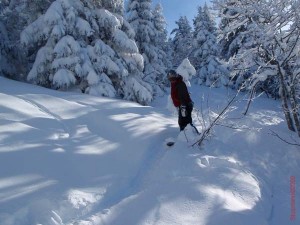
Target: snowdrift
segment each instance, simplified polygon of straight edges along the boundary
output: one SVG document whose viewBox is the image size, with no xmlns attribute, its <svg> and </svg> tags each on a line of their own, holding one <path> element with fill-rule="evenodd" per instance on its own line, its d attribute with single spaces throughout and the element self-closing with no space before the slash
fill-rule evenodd
<svg viewBox="0 0 300 225">
<path fill-rule="evenodd" d="M 250 129 L 234 130 L 219 126 L 211 139 L 206 142 L 202 148 L 191 148 L 185 140 L 178 138 L 177 118 L 165 109 L 167 98 L 158 99 L 150 108 L 134 103 L 115 99 L 95 97 L 76 93 L 59 92 L 0 78 L 0 225 L 30 225 L 34 224 L 53 225 L 90 225 L 94 224 L 129 225 L 163 224 L 200 225 L 241 225 L 254 224 L 267 225 L 296 224 L 290 220 L 291 208 L 290 177 L 299 177 L 300 170 L 299 166 L 300 152 L 296 146 L 287 145 L 269 133 L 271 129 L 289 138 L 278 102 L 261 97 L 252 105 L 249 115 L 239 121 Z M 192 95 L 198 107 L 203 96 L 210 96 L 210 107 L 216 112 L 224 103 L 226 93 L 223 89 L 212 90 L 198 86 L 192 88 Z M 164 146 L 164 140 L 171 137 L 178 140 L 172 148 Z M 236 107 L 243 107 L 245 102 L 237 102 Z M 196 118 L 195 123 L 201 130 L 200 123 Z M 232 116 L 237 116 L 241 114 L 235 111 Z"/>
</svg>

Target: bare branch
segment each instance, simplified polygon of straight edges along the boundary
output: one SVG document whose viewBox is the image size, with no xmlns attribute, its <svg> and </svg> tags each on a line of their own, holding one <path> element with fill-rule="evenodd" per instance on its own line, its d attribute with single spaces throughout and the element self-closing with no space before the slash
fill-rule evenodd
<svg viewBox="0 0 300 225">
<path fill-rule="evenodd" d="M 285 65 L 286 62 L 289 61 L 290 56 L 291 58 L 292 53 L 296 47 L 298 43 L 300 36 L 300 34 L 298 34 L 298 35 L 295 42 L 294 43 L 294 44 L 291 49 L 290 52 L 284 61 L 283 61 L 282 65 Z"/>
<path fill-rule="evenodd" d="M 255 93 L 256 86 L 258 85 L 258 82 L 252 87 L 249 99 L 247 105 L 245 112 L 244 111 L 243 115 L 247 115 L 248 111 L 250 107 L 250 105 L 254 98 L 253 97 L 253 96 Z"/>
<path fill-rule="evenodd" d="M 269 130 L 271 131 L 271 135 L 272 135 L 278 138 L 282 141 L 290 145 L 297 146 L 299 146 L 300 148 L 300 144 L 296 142 L 293 143 L 286 140 L 281 137 L 275 132 L 270 129 Z"/>
<path fill-rule="evenodd" d="M 237 97 L 240 91 L 240 89 L 232 98 L 224 108 L 212 122 L 210 122 L 210 124 L 207 129 L 205 129 L 203 133 L 202 133 L 200 138 L 196 142 L 191 145 L 192 147 L 196 145 L 198 145 L 200 146 L 201 144 L 205 139 L 211 132 L 213 128 L 228 110 Z"/>
</svg>

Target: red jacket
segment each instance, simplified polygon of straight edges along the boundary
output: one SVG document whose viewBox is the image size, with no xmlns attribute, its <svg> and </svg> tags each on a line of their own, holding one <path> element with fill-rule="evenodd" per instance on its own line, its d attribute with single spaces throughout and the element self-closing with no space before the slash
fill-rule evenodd
<svg viewBox="0 0 300 225">
<path fill-rule="evenodd" d="M 192 101 L 189 94 L 186 84 L 183 81 L 183 77 L 179 75 L 179 76 L 171 80 L 171 96 L 173 103 L 175 107 L 178 107 L 182 105 L 186 106 Z"/>
</svg>

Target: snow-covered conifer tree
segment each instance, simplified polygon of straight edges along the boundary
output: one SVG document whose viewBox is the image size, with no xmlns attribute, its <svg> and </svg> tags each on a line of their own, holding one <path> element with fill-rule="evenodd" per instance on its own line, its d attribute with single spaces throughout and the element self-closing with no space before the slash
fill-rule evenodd
<svg viewBox="0 0 300 225">
<path fill-rule="evenodd" d="M 9 43 L 9 39 L 8 34 L 6 28 L 2 22 L 0 20 L 0 75 L 10 77 L 14 74 L 15 74 L 15 68 L 11 62 L 10 57 L 11 59 L 9 52 L 10 54 L 11 49 Z"/>
<path fill-rule="evenodd" d="M 197 75 L 196 82 L 200 84 L 205 84 L 208 86 L 218 87 L 223 83 L 224 85 L 224 79 L 227 75 L 227 71 L 220 61 L 218 57 L 219 53 L 219 47 L 217 41 L 216 26 L 214 21 L 212 17 L 206 4 L 205 4 L 204 8 L 200 7 L 198 9 L 198 13 L 194 20 L 194 33 L 193 48 L 191 56 L 192 61 L 197 69 Z"/>
<path fill-rule="evenodd" d="M 165 66 L 161 58 L 161 50 L 157 44 L 156 39 L 158 31 L 155 28 L 153 21 L 153 16 L 152 12 L 151 7 L 152 0 L 129 0 L 127 3 L 127 9 L 126 9 L 128 21 L 134 29 L 135 33 L 135 39 L 141 54 L 143 55 L 145 68 L 144 69 L 144 80 L 150 84 L 154 90 L 154 94 L 161 94 L 163 85 L 162 84 L 165 74 Z"/>
<path fill-rule="evenodd" d="M 143 58 L 139 53 L 135 41 L 130 38 L 130 28 L 121 15 L 117 16 L 104 8 L 98 8 L 93 4 L 93 0 L 86 0 L 82 1 L 76 0 L 56 0 L 43 15 L 31 24 L 22 32 L 21 38 L 22 44 L 28 48 L 41 46 L 38 51 L 35 61 L 28 76 L 28 80 L 38 84 L 54 88 L 68 88 L 73 86 L 80 87 L 83 92 L 91 94 L 113 97 L 117 95 L 129 100 L 133 100 L 143 104 L 147 104 L 152 100 L 151 87 L 141 80 L 143 65 Z M 101 7 L 100 1 L 98 7 Z M 127 29 L 122 30 L 125 26 Z"/>
<path fill-rule="evenodd" d="M 205 20 L 204 17 L 203 8 L 204 7 L 200 6 L 198 8 L 197 14 L 193 20 L 193 28 L 194 28 L 192 32 L 192 46 L 191 55 L 190 59 L 197 70 L 200 65 L 201 61 L 199 58 L 198 58 L 196 53 L 200 50 L 197 49 L 202 45 L 198 43 L 200 38 L 200 33 L 204 26 L 203 21 Z M 204 36 L 202 39 L 205 40 Z M 200 42 L 201 43 L 204 41 Z"/>
<path fill-rule="evenodd" d="M 174 29 L 170 34 L 174 34 L 174 38 L 172 39 L 173 57 L 173 65 L 176 67 L 186 58 L 190 55 L 192 44 L 192 29 L 186 16 L 181 16 L 179 20 L 176 23 L 178 27 Z"/>
<path fill-rule="evenodd" d="M 244 50 L 242 49 L 248 48 L 248 44 L 253 40 L 247 40 L 250 38 L 247 34 L 248 30 L 252 23 L 252 20 L 248 20 L 244 13 L 246 9 L 244 5 L 249 4 L 245 1 L 237 0 L 213 0 L 214 5 L 214 9 L 219 12 L 219 16 L 221 20 L 219 26 L 219 40 L 220 52 L 221 58 L 229 62 L 228 65 L 231 72 L 228 79 L 230 80 L 229 85 L 230 86 L 237 89 L 243 87 L 244 84 L 251 75 L 257 68 L 253 68 L 247 67 L 243 69 L 236 69 L 240 66 L 240 61 L 236 57 Z"/>
<path fill-rule="evenodd" d="M 108 10 L 113 13 L 115 13 L 122 16 L 124 15 L 124 0 L 102 0 L 102 7 Z"/>
<path fill-rule="evenodd" d="M 163 49 L 164 46 L 167 39 L 166 21 L 163 15 L 163 9 L 161 4 L 156 4 L 156 5 L 153 11 L 153 20 L 154 28 L 157 30 L 155 40 L 156 45 Z"/>
<path fill-rule="evenodd" d="M 247 26 L 244 19 L 243 14 L 239 14 L 239 10 L 241 7 L 241 0 L 213 0 L 214 5 L 214 9 L 219 10 L 220 23 L 219 25 L 221 54 L 223 58 L 228 59 L 236 54 L 241 47 L 242 43 L 246 41 L 241 33 L 246 30 Z"/>
<path fill-rule="evenodd" d="M 166 26 L 166 21 L 163 14 L 163 9 L 161 5 L 162 4 L 157 4 L 154 9 L 153 12 L 153 21 L 154 27 L 156 31 L 155 45 L 157 46 L 158 50 L 158 63 L 160 64 L 159 71 L 160 75 L 161 74 L 165 76 L 160 76 L 160 78 L 163 83 L 163 84 L 167 83 L 167 75 L 166 71 L 167 69 L 172 67 L 171 60 L 171 56 L 166 52 L 170 51 L 170 46 L 167 37 L 168 36 Z"/>
<path fill-rule="evenodd" d="M 27 68 L 30 63 L 30 58 L 25 55 L 21 45 L 20 44 L 20 34 L 23 29 L 30 23 L 38 18 L 49 6 L 54 0 L 24 0 L 20 1 L 0 1 L 0 15 L 1 19 L 2 27 L 4 26 L 7 31 L 7 35 L 8 41 L 3 43 L 10 43 L 6 47 L 7 59 L 11 65 L 10 74 L 9 76 L 15 79 L 23 79 L 23 75 L 27 74 Z M 35 51 L 31 49 L 30 51 Z M 12 70 L 14 71 L 12 74 Z"/>
</svg>

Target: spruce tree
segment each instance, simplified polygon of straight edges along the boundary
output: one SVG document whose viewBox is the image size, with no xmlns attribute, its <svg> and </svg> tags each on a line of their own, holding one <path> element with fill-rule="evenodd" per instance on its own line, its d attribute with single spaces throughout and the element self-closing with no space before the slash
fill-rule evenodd
<svg viewBox="0 0 300 225">
<path fill-rule="evenodd" d="M 172 30 L 171 34 L 175 35 L 174 36 L 172 40 L 173 61 L 173 65 L 174 67 L 178 67 L 183 60 L 189 56 L 192 49 L 192 29 L 186 16 L 181 16 L 177 22 L 176 20 L 176 23 L 178 27 Z"/>
<path fill-rule="evenodd" d="M 117 14 L 118 15 L 124 16 L 124 0 L 102 0 L 102 7 L 108 10 L 113 13 Z M 98 1 L 96 0 L 96 2 L 100 2 Z"/>
<path fill-rule="evenodd" d="M 168 40 L 168 35 L 166 27 L 166 21 L 163 14 L 163 9 L 161 5 L 162 4 L 157 4 L 154 9 L 153 12 L 153 22 L 156 33 L 155 42 L 156 47 L 157 45 L 158 51 L 158 63 L 160 64 L 159 71 L 161 75 L 159 78 L 160 78 L 160 82 L 165 86 L 168 81 L 167 80 L 167 70 L 172 67 L 170 54 L 169 56 L 167 51 L 170 51 L 170 48 Z"/>
<path fill-rule="evenodd" d="M 198 9 L 198 13 L 194 20 L 194 30 L 193 35 L 194 39 L 193 46 L 193 50 L 191 55 L 192 61 L 195 66 L 197 71 L 197 75 L 196 82 L 199 84 L 205 84 L 208 86 L 219 87 L 223 83 L 224 83 L 227 72 L 223 65 L 221 63 L 218 57 L 219 53 L 219 47 L 217 42 L 216 25 L 206 4 L 205 4 L 204 8 L 200 7 Z"/>
<path fill-rule="evenodd" d="M 2 35 L 4 32 L 4 28 L 6 31 L 6 41 L 3 41 L 2 46 L 5 45 L 4 53 L 6 51 L 6 60 L 4 60 L 2 52 L 2 64 L 7 61 L 9 71 L 6 69 L 7 76 L 16 79 L 23 79 L 28 70 L 28 65 L 31 63 L 31 59 L 24 54 L 23 48 L 20 44 L 20 34 L 25 27 L 29 24 L 35 20 L 42 14 L 43 14 L 50 5 L 54 0 L 25 0 L 21 1 L 0 1 L 0 14 Z M 30 51 L 34 51 L 32 48 Z"/>
<path fill-rule="evenodd" d="M 11 56 L 10 54 L 11 50 L 9 38 L 5 25 L 0 21 L 0 76 L 13 77 L 15 74 L 16 73 L 15 68 L 11 61 Z"/>
<path fill-rule="evenodd" d="M 153 22 L 153 16 L 152 12 L 151 7 L 152 0 L 129 0 L 127 4 L 127 9 L 126 9 L 128 21 L 134 29 L 135 33 L 135 39 L 137 43 L 140 53 L 143 55 L 145 68 L 144 69 L 144 75 L 143 79 L 147 82 L 152 86 L 154 90 L 154 94 L 161 94 L 163 86 L 162 82 L 165 75 L 165 66 L 161 59 L 161 50 L 157 44 L 156 38 L 158 34 Z"/>
<path fill-rule="evenodd" d="M 134 40 L 130 38 L 131 33 L 130 28 L 122 16 L 111 12 L 103 8 L 102 2 L 96 7 L 93 0 L 86 0 L 82 1 L 76 0 L 57 0 L 51 4 L 47 11 L 24 30 L 21 35 L 21 40 L 24 46 L 28 49 L 35 48 L 39 49 L 32 67 L 28 75 L 27 79 L 35 83 L 52 88 L 66 89 L 75 87 L 80 88 L 82 92 L 95 95 L 107 96 L 111 97 L 120 96 L 125 99 L 137 101 L 142 104 L 148 104 L 152 99 L 152 93 L 151 86 L 142 81 L 143 60 L 142 56 L 138 53 L 138 48 Z"/>
</svg>

